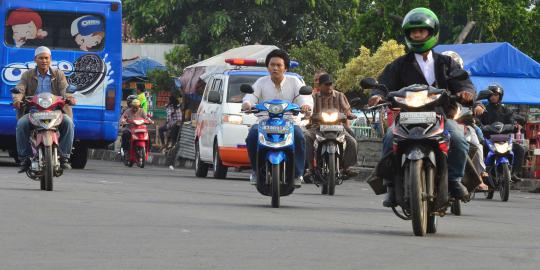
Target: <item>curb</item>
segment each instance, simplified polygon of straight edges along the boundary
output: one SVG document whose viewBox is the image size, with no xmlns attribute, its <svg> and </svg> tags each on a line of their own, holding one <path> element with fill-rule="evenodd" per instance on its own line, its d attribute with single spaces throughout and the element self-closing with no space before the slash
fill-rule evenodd
<svg viewBox="0 0 540 270">
<path fill-rule="evenodd" d="M 89 149 L 89 159 L 120 162 L 120 155 L 116 152 L 112 150 L 100 149 Z M 514 190 L 519 190 L 523 192 L 527 192 L 540 189 L 540 179 L 525 178 L 522 182 L 512 184 L 511 189 Z M 150 153 L 147 163 L 159 167 L 167 167 L 167 156 L 161 153 Z M 371 174 L 374 168 L 370 167 L 353 167 L 351 168 L 359 174 L 356 177 L 350 180 L 361 182 L 365 182 Z M 194 161 L 190 159 L 181 159 L 176 159 L 174 166 L 178 168 L 194 169 Z"/>
</svg>

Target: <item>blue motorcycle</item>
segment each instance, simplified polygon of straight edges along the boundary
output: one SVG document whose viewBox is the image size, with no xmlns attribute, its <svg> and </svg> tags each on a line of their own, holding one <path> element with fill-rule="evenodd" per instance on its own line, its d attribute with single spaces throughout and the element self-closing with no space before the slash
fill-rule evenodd
<svg viewBox="0 0 540 270">
<path fill-rule="evenodd" d="M 482 130 L 485 136 L 485 144 L 489 151 L 487 154 L 485 159 L 486 169 L 489 174 L 488 183 L 489 189 L 486 194 L 486 199 L 492 199 L 495 191 L 498 190 L 502 201 L 508 201 L 509 197 L 509 187 L 511 178 L 512 162 L 513 164 L 514 155 L 512 151 L 512 137 L 509 135 L 514 132 L 515 128 L 513 124 L 503 124 L 500 122 L 495 122 L 490 125 L 482 126 Z"/>
<path fill-rule="evenodd" d="M 295 116 L 300 114 L 300 107 L 296 104 L 287 101 L 274 99 L 257 104 L 250 110 L 244 112 L 258 114 L 265 111 L 264 116 L 258 119 L 258 133 L 257 164 L 253 165 L 256 172 L 258 181 L 256 186 L 258 191 L 265 196 L 271 196 L 271 206 L 277 209 L 280 205 L 280 197 L 292 194 L 294 190 L 294 151 L 295 147 L 294 136 L 294 123 L 284 116 L 291 115 Z M 252 86 L 244 83 L 241 87 L 241 92 L 248 94 L 254 93 Z M 300 95 L 310 95 L 312 91 L 310 86 L 305 86 L 300 89 Z"/>
</svg>

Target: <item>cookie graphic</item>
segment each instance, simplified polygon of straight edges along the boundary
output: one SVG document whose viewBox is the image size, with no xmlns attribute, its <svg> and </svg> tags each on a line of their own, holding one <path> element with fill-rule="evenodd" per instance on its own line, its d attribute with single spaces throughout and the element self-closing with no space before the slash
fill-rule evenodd
<svg viewBox="0 0 540 270">
<path fill-rule="evenodd" d="M 107 68 L 105 63 L 98 55 L 94 54 L 86 54 L 77 59 L 74 64 L 74 72 L 69 76 L 70 83 L 76 87 L 76 91 L 84 95 L 88 95 L 94 92 L 96 88 L 100 85 L 105 77 L 107 72 Z"/>
</svg>

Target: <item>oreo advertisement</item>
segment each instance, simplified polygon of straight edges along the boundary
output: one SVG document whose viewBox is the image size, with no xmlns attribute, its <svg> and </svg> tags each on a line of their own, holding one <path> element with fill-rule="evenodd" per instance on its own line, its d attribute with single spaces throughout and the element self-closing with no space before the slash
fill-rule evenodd
<svg viewBox="0 0 540 270">
<path fill-rule="evenodd" d="M 107 60 L 107 54 L 102 58 L 96 54 L 83 54 L 73 62 L 65 60 L 57 60 L 53 59 L 51 67 L 62 70 L 66 76 L 71 91 L 75 91 L 73 94 L 77 100 L 77 105 L 96 106 L 101 107 L 105 105 L 105 90 L 107 86 L 114 83 L 113 75 L 114 73 L 111 66 L 111 62 Z M 37 65 L 33 60 L 25 63 L 11 63 L 2 69 L 2 80 L 6 85 L 15 86 L 20 80 L 23 73 Z"/>
</svg>

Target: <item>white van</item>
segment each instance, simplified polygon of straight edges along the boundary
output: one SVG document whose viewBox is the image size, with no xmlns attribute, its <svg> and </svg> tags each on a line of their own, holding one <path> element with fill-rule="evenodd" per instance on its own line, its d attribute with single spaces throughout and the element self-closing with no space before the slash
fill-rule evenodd
<svg viewBox="0 0 540 270">
<path fill-rule="evenodd" d="M 265 67 L 251 67 L 244 69 L 229 70 L 211 75 L 208 81 L 200 104 L 197 113 L 197 124 L 195 136 L 195 174 L 199 177 L 206 177 L 211 163 L 213 167 L 213 177 L 218 178 L 226 178 L 228 167 L 245 168 L 251 167 L 245 142 L 250 126 L 256 123 L 257 118 L 253 115 L 248 115 L 241 113 L 241 105 L 244 94 L 240 92 L 240 84 L 252 84 L 259 78 L 269 74 Z M 296 76 L 301 79 L 299 75 L 288 72 L 286 76 Z"/>
</svg>

